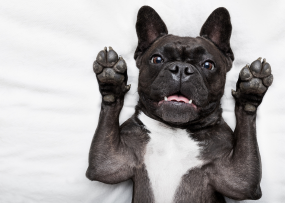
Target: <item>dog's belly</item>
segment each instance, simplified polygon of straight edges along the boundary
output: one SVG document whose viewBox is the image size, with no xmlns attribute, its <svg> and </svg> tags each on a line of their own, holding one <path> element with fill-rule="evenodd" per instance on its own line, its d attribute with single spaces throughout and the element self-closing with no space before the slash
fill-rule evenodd
<svg viewBox="0 0 285 203">
<path fill-rule="evenodd" d="M 195 167 L 200 167 L 203 161 L 198 159 L 199 153 L 199 148 L 198 143 L 191 139 L 188 132 L 185 130 L 175 128 L 171 128 L 164 124 L 150 118 L 141 112 L 139 119 L 144 123 L 145 127 L 149 132 L 150 139 L 146 147 L 146 152 L 144 157 L 144 161 L 150 183 L 151 189 L 153 192 L 155 203 L 169 203 L 173 202 L 176 191 L 182 179 L 182 176 L 188 171 Z"/>
</svg>

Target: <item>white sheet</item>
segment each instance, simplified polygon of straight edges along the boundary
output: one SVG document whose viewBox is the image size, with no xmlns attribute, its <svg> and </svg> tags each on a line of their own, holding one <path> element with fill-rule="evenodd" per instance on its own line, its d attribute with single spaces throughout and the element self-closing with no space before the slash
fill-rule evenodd
<svg viewBox="0 0 285 203">
<path fill-rule="evenodd" d="M 1 65 L 0 84 L 0 122 L 0 202 L 7 203 L 31 202 L 52 203 L 102 203 L 123 203 L 131 201 L 132 186 L 130 182 L 114 185 L 107 185 L 97 182 L 92 182 L 85 178 L 89 148 L 98 120 L 101 100 L 96 80 L 92 68 L 92 64 L 98 52 L 105 46 L 111 46 L 124 57 L 128 64 L 129 82 L 132 87 L 125 100 L 125 104 L 120 119 L 121 123 L 133 114 L 138 97 L 136 89 L 138 72 L 133 57 L 137 42 L 136 32 L 134 28 L 138 9 L 144 5 L 150 5 L 158 12 L 167 25 L 170 33 L 183 36 L 197 36 L 201 26 L 212 11 L 217 7 L 224 6 L 229 10 L 232 19 L 233 29 L 231 44 L 236 59 L 232 70 L 228 73 L 225 94 L 223 100 L 224 118 L 233 129 L 235 125 L 234 103 L 229 90 L 234 89 L 240 68 L 261 56 L 266 57 L 273 67 L 274 81 L 258 111 L 257 125 L 258 139 L 263 166 L 262 190 L 264 196 L 256 202 L 269 203 L 282 203 L 285 198 L 285 167 L 284 158 L 285 154 L 284 119 L 285 107 L 283 106 L 285 98 L 283 86 L 284 80 L 285 14 L 285 3 L 281 1 L 199 1 L 195 0 L 173 1 L 169 0 L 151 1 L 146 0 L 134 1 L 81 1 L 77 0 L 47 1 L 30 0 L 26 1 L 9 0 L 1 2 L 0 11 L 0 61 Z"/>
</svg>

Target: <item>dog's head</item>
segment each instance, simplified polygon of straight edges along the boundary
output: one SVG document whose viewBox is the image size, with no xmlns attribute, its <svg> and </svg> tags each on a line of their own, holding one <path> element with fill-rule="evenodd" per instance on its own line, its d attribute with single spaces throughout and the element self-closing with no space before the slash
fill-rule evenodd
<svg viewBox="0 0 285 203">
<path fill-rule="evenodd" d="M 138 91 L 140 98 L 139 102 L 144 108 L 147 113 L 153 117 L 173 125 L 181 125 L 190 124 L 208 116 L 216 109 L 220 107 L 220 100 L 223 94 L 227 71 L 231 69 L 232 63 L 234 56 L 230 47 L 231 25 L 229 13 L 225 8 L 218 8 L 210 15 L 202 27 L 200 32 L 200 36 L 195 38 L 191 37 L 181 37 L 168 34 L 167 27 L 155 10 L 148 6 L 144 6 L 139 10 L 137 19 L 136 28 L 138 39 L 138 46 L 135 53 L 136 64 L 139 69 L 139 78 Z"/>
</svg>

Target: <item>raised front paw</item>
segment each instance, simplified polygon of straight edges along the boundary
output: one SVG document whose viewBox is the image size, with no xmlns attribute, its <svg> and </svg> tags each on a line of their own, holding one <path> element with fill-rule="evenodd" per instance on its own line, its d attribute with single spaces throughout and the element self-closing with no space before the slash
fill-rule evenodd
<svg viewBox="0 0 285 203">
<path fill-rule="evenodd" d="M 271 73 L 271 67 L 269 63 L 267 63 L 265 58 L 261 63 L 262 58 L 258 58 L 257 60 L 253 62 L 250 66 L 246 65 L 241 71 L 239 75 L 239 79 L 237 83 L 236 91 L 232 90 L 232 94 L 238 103 L 242 105 L 245 111 L 249 113 L 254 113 L 262 101 L 263 97 L 265 94 L 268 88 L 273 82 L 273 76 Z"/>
<path fill-rule="evenodd" d="M 117 99 L 115 98 L 120 98 L 124 96 L 126 92 L 130 89 L 130 85 L 126 85 L 127 81 L 127 66 L 123 58 L 118 56 L 118 54 L 110 46 L 108 52 L 105 46 L 104 50 L 100 51 L 97 56 L 96 60 L 93 65 L 93 69 L 97 77 L 99 85 L 99 89 L 103 97 L 103 101 L 108 103 L 112 103 Z"/>
</svg>

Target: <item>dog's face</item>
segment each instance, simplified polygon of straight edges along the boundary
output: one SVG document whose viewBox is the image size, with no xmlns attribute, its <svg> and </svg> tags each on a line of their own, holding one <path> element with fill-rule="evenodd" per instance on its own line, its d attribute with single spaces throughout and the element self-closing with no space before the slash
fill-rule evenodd
<svg viewBox="0 0 285 203">
<path fill-rule="evenodd" d="M 164 23 L 158 15 L 152 8 L 145 6 L 140 9 L 136 26 L 139 41 L 135 56 L 138 68 L 140 69 L 138 90 L 141 103 L 149 114 L 170 124 L 179 125 L 185 125 L 199 120 L 206 117 L 220 105 L 220 100 L 223 94 L 227 71 L 231 68 L 233 57 L 229 42 L 231 33 L 231 26 L 229 14 L 226 9 L 222 8 L 217 9 L 212 13 L 203 26 L 200 33 L 201 37 L 194 38 L 190 37 L 180 37 L 167 34 L 167 29 Z"/>
</svg>

